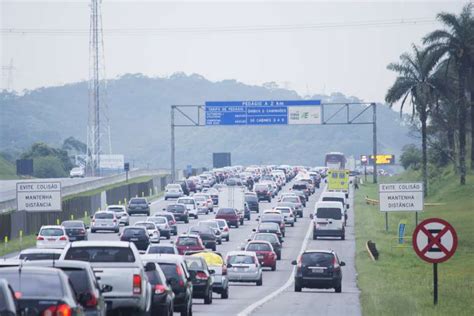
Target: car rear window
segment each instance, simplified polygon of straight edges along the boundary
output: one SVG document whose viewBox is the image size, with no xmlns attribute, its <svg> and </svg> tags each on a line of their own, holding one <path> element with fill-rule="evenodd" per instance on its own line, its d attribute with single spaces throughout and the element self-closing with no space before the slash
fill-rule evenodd
<svg viewBox="0 0 474 316">
<path fill-rule="evenodd" d="M 41 229 L 40 234 L 40 235 L 45 236 L 62 236 L 64 233 L 62 229 L 56 228 L 44 228 L 46 229 Z"/>
<path fill-rule="evenodd" d="M 110 211 L 119 212 L 124 212 L 123 208 L 113 207 L 110 207 L 106 210 Z"/>
<path fill-rule="evenodd" d="M 196 271 L 198 270 L 202 270 L 205 268 L 200 258 L 199 257 L 196 257 L 192 258 L 187 258 L 185 259 L 188 270 Z"/>
<path fill-rule="evenodd" d="M 68 222 L 63 222 L 62 225 L 63 227 L 68 228 L 83 228 L 84 226 L 85 225 L 81 222 L 76 222 L 66 221 Z"/>
<path fill-rule="evenodd" d="M 111 213 L 96 213 L 95 215 L 95 219 L 113 219 L 114 217 L 115 216 Z"/>
<path fill-rule="evenodd" d="M 317 218 L 322 218 L 326 219 L 329 218 L 337 220 L 340 220 L 342 217 L 341 210 L 337 208 L 318 208 L 316 214 Z"/>
<path fill-rule="evenodd" d="M 269 186 L 268 185 L 258 184 L 256 185 L 255 186 L 255 190 L 260 190 L 258 191 L 263 190 L 268 190 Z"/>
<path fill-rule="evenodd" d="M 226 227 L 226 222 L 224 221 L 217 221 L 217 222 L 219 226 L 219 228 L 223 228 Z"/>
<path fill-rule="evenodd" d="M 173 263 L 159 263 L 159 265 L 163 272 L 166 278 L 168 279 L 172 278 L 173 279 L 179 279 L 179 276 L 177 272 L 177 265 Z"/>
<path fill-rule="evenodd" d="M 83 293 L 89 291 L 90 289 L 89 278 L 88 274 L 86 270 L 78 269 L 61 268 L 61 270 L 67 274 L 77 294 Z"/>
<path fill-rule="evenodd" d="M 123 235 L 124 237 L 139 236 L 145 236 L 146 234 L 145 230 L 140 228 L 127 228 L 123 230 Z"/>
<path fill-rule="evenodd" d="M 322 201 L 326 201 L 331 202 L 331 201 L 335 202 L 339 202 L 344 203 L 344 199 L 343 198 L 333 197 L 324 197 L 323 196 Z"/>
<path fill-rule="evenodd" d="M 59 253 L 32 253 L 28 254 L 20 254 L 18 259 L 30 261 L 43 260 L 58 260 L 61 254 Z"/>
<path fill-rule="evenodd" d="M 256 196 L 246 195 L 245 197 L 245 201 L 248 202 L 258 202 L 258 200 Z"/>
<path fill-rule="evenodd" d="M 228 257 L 228 263 L 233 264 L 254 264 L 254 258 L 253 256 L 243 255 L 233 255 Z"/>
<path fill-rule="evenodd" d="M 155 246 L 157 247 L 153 247 L 149 248 L 147 253 L 150 254 L 175 254 L 175 251 L 173 247 L 161 246 Z"/>
<path fill-rule="evenodd" d="M 164 284 L 164 282 L 165 281 L 161 280 L 160 273 L 157 271 L 149 271 L 147 272 L 146 273 L 147 277 L 149 281 L 152 285 Z"/>
<path fill-rule="evenodd" d="M 259 225 L 258 228 L 260 230 L 278 230 L 278 226 L 279 227 L 277 223 L 270 222 L 266 222 Z"/>
<path fill-rule="evenodd" d="M 26 299 L 29 298 L 45 298 L 50 299 L 63 297 L 63 287 L 61 279 L 57 273 L 45 273 L 22 270 L 20 274 L 17 270 L 14 271 L 2 271 L 1 277 L 7 281 L 15 292 L 21 293 L 21 297 Z"/>
<path fill-rule="evenodd" d="M 294 184 L 292 188 L 298 190 L 303 190 L 307 189 L 307 185 L 305 184 Z"/>
<path fill-rule="evenodd" d="M 131 201 L 130 199 L 130 204 L 145 204 L 147 203 L 146 199 L 132 199 Z"/>
<path fill-rule="evenodd" d="M 179 199 L 178 201 L 179 203 L 188 204 L 194 204 L 195 200 L 194 202 L 194 199 Z"/>
<path fill-rule="evenodd" d="M 272 234 L 256 234 L 254 238 L 254 240 L 260 240 L 267 241 L 271 243 L 276 243 L 278 240 L 276 236 Z"/>
<path fill-rule="evenodd" d="M 176 244 L 182 246 L 193 246 L 198 245 L 198 241 L 197 238 L 193 237 L 179 237 Z"/>
<path fill-rule="evenodd" d="M 282 202 L 288 202 L 295 203 L 299 203 L 300 201 L 298 197 L 293 197 L 287 196 L 288 197 L 284 197 L 282 200 Z"/>
<path fill-rule="evenodd" d="M 246 250 L 249 251 L 271 251 L 271 246 L 265 243 L 249 243 Z"/>
<path fill-rule="evenodd" d="M 151 220 L 155 223 L 162 224 L 163 224 L 167 222 L 167 219 L 162 217 L 156 217 Z"/>
<path fill-rule="evenodd" d="M 219 209 L 217 213 L 217 215 L 236 215 L 236 213 L 234 209 L 222 208 L 224 209 Z"/>
<path fill-rule="evenodd" d="M 120 247 L 70 247 L 64 258 L 67 260 L 75 260 L 91 262 L 135 262 L 135 258 L 133 252 L 130 248 Z"/>
<path fill-rule="evenodd" d="M 185 207 L 182 205 L 169 205 L 167 208 L 167 210 L 172 212 L 174 211 L 179 212 L 183 212 L 185 211 Z"/>
<path fill-rule="evenodd" d="M 315 252 L 313 253 L 304 253 L 302 256 L 302 263 L 305 265 L 313 265 L 324 266 L 328 266 L 332 265 L 334 257 L 332 254 L 328 253 L 319 253 Z"/>
<path fill-rule="evenodd" d="M 152 223 L 136 223 L 136 226 L 140 226 L 144 227 L 148 230 L 156 229 L 155 225 Z"/>
<path fill-rule="evenodd" d="M 261 216 L 261 220 L 262 222 L 271 221 L 280 221 L 282 220 L 281 215 L 265 214 Z"/>
</svg>

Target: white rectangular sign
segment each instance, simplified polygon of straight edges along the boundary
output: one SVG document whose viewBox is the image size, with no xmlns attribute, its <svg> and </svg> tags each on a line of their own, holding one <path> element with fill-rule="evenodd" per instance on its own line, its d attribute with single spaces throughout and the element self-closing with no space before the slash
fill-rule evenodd
<svg viewBox="0 0 474 316">
<path fill-rule="evenodd" d="M 298 125 L 317 124 L 321 124 L 321 106 L 288 106 L 288 125 Z"/>
<path fill-rule="evenodd" d="M 379 199 L 380 211 L 386 212 L 395 211 L 422 211 L 424 206 L 423 189 L 423 183 L 387 183 L 385 184 L 379 184 Z"/>
<path fill-rule="evenodd" d="M 17 197 L 17 211 L 23 211 L 39 212 L 46 211 L 62 211 L 61 188 L 61 182 L 19 182 L 16 187 Z"/>
<path fill-rule="evenodd" d="M 100 168 L 103 169 L 117 169 L 122 170 L 124 167 L 124 155 L 116 154 L 112 155 L 100 155 Z"/>
</svg>

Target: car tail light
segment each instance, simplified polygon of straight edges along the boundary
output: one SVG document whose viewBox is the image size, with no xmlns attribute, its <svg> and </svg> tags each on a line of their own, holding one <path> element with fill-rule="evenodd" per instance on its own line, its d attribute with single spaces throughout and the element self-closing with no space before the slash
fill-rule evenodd
<svg viewBox="0 0 474 316">
<path fill-rule="evenodd" d="M 160 294 L 165 293 L 167 289 L 166 286 L 165 286 L 161 284 L 157 284 L 154 288 L 154 293 L 156 294 Z"/>
<path fill-rule="evenodd" d="M 181 265 L 176 265 L 176 270 L 179 280 L 179 284 L 180 286 L 184 286 L 183 276 L 183 272 L 181 267 L 179 266 Z"/>
<path fill-rule="evenodd" d="M 90 299 L 85 302 L 85 306 L 88 307 L 93 307 L 97 306 L 98 302 L 98 301 L 96 297 L 93 293 L 90 293 Z"/>
<path fill-rule="evenodd" d="M 44 237 L 40 236 L 39 235 L 36 239 L 40 241 L 44 240 Z"/>
<path fill-rule="evenodd" d="M 226 227 L 225 226 L 224 231 L 228 232 L 230 230 L 228 229 L 230 228 Z"/>
<path fill-rule="evenodd" d="M 118 221 L 115 219 L 114 218 L 113 223 L 116 223 Z"/>
<path fill-rule="evenodd" d="M 335 256 L 334 255 L 333 261 L 333 265 L 334 269 L 339 269 L 340 267 L 340 266 Z"/>
<path fill-rule="evenodd" d="M 201 280 L 206 280 L 208 279 L 208 275 L 207 277 L 206 273 L 200 271 L 196 273 L 196 279 Z"/>
<path fill-rule="evenodd" d="M 62 304 L 57 306 L 56 305 L 48 307 L 48 308 L 44 310 L 41 314 L 43 316 L 70 316 L 72 315 L 70 306 L 66 304 Z"/>
<path fill-rule="evenodd" d="M 227 275 L 227 266 L 225 265 L 223 265 L 222 270 L 222 275 Z"/>
<path fill-rule="evenodd" d="M 59 240 L 64 241 L 68 240 L 67 239 L 67 237 L 65 236 L 63 236 L 59 238 Z"/>
<path fill-rule="evenodd" d="M 140 275 L 136 274 L 134 274 L 133 277 L 133 294 L 141 294 L 142 290 L 142 279 Z"/>
<path fill-rule="evenodd" d="M 302 265 L 302 260 L 301 255 L 298 259 L 297 266 L 298 269 L 301 269 Z"/>
<path fill-rule="evenodd" d="M 80 232 L 81 234 L 85 234 L 83 233 L 87 232 L 83 229 L 81 229 Z"/>
</svg>

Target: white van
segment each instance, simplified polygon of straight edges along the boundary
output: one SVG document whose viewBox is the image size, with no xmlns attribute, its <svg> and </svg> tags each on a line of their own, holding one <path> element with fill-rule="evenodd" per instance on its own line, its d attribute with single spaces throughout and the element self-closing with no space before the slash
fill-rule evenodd
<svg viewBox="0 0 474 316">
<path fill-rule="evenodd" d="M 315 240 L 319 237 L 340 237 L 342 241 L 345 239 L 344 218 L 344 209 L 343 205 L 339 202 L 326 202 L 318 201 L 315 206 L 314 214 L 312 214 L 313 224 L 313 240 Z"/>
<path fill-rule="evenodd" d="M 321 194 L 319 201 L 324 202 L 341 202 L 344 207 L 344 225 L 346 225 L 347 217 L 347 211 L 349 208 L 349 204 L 346 198 L 346 197 L 345 193 L 341 192 L 334 192 L 326 191 Z"/>
</svg>

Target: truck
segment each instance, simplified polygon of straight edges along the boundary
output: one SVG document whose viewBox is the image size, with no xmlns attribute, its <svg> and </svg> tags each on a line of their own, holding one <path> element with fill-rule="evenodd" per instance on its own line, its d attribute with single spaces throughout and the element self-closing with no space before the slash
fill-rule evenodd
<svg viewBox="0 0 474 316">
<path fill-rule="evenodd" d="M 232 208 L 236 209 L 239 215 L 240 219 L 240 225 L 244 225 L 245 207 L 245 188 L 240 186 L 227 186 L 219 188 L 218 199 L 218 208 Z"/>
</svg>

